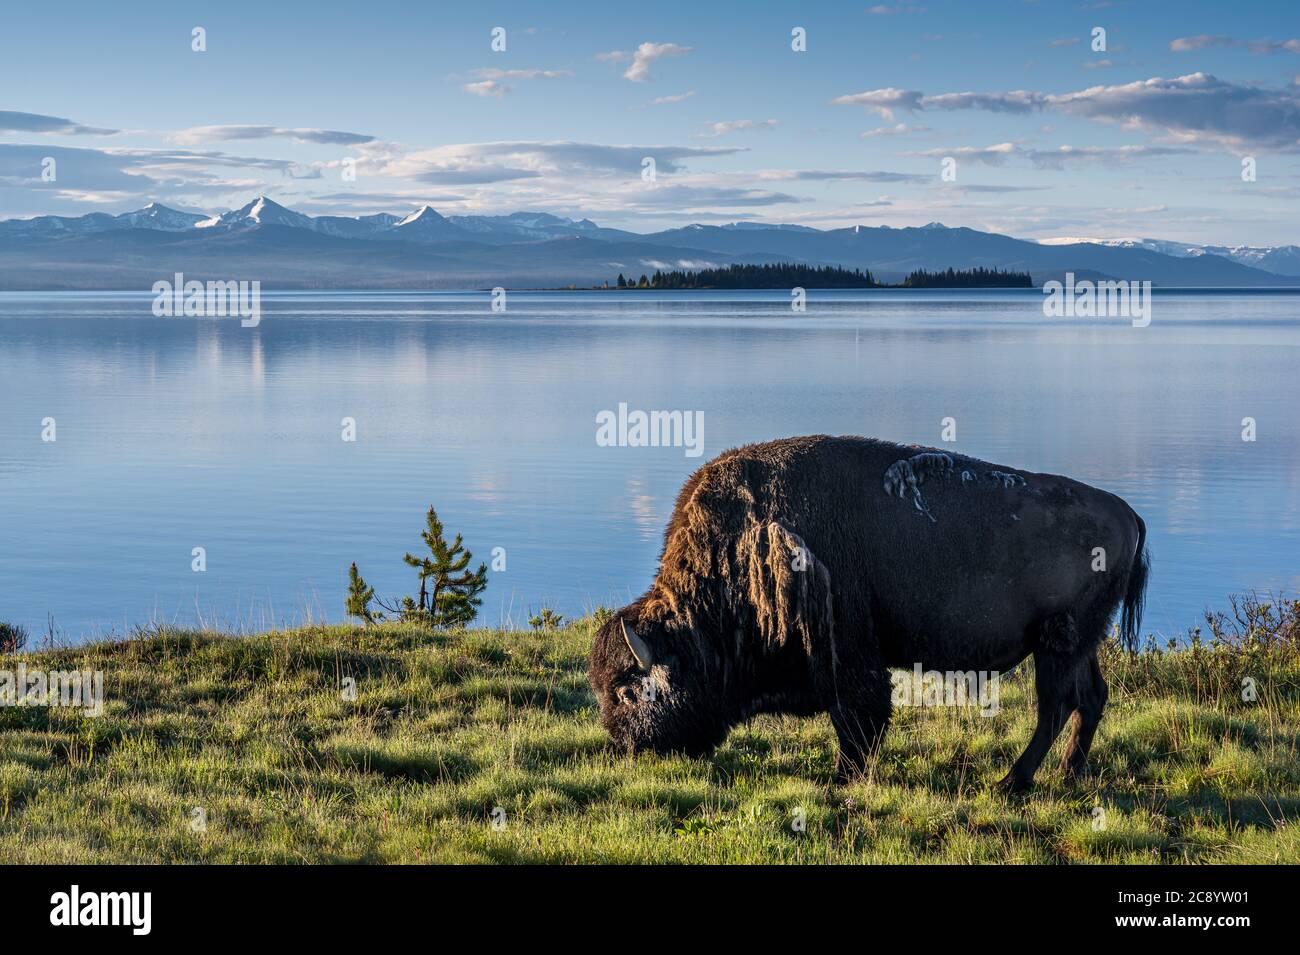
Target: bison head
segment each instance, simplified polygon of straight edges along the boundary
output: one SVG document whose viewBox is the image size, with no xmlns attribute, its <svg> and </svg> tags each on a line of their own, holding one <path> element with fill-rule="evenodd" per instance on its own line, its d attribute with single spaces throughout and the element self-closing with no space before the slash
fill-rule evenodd
<svg viewBox="0 0 1300 955">
<path fill-rule="evenodd" d="M 798 536 L 776 521 L 750 523 L 730 548 L 716 547 L 717 552 L 732 554 L 733 563 L 710 565 L 709 573 L 697 572 L 688 563 L 665 557 L 673 588 L 661 589 L 660 580 L 647 596 L 618 612 L 599 629 L 591 652 L 589 678 L 600 707 L 601 721 L 616 745 L 630 752 L 645 750 L 705 755 L 725 739 L 730 727 L 753 713 L 774 709 L 803 711 L 810 689 L 809 662 L 833 668 L 833 619 L 829 573 Z"/>
<path fill-rule="evenodd" d="M 645 612 L 644 604 L 632 604 L 607 621 L 597 633 L 590 657 L 589 679 L 599 704 L 601 720 L 616 746 L 633 753 L 647 749 L 658 753 L 679 752 L 694 756 L 706 755 L 724 739 L 731 723 L 722 695 L 710 687 L 707 664 L 694 642 Z"/>
</svg>

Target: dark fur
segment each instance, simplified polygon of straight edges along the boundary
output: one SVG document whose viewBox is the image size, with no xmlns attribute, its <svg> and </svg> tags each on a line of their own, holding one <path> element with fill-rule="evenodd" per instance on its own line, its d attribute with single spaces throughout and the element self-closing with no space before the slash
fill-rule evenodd
<svg viewBox="0 0 1300 955">
<path fill-rule="evenodd" d="M 684 484 L 667 530 L 659 574 L 649 590 L 600 629 L 592 649 L 589 674 L 604 724 L 616 743 L 627 749 L 706 754 L 739 722 L 759 712 L 829 713 L 840 742 L 840 776 L 860 773 L 887 728 L 891 709 L 889 668 L 1004 672 L 1034 654 L 1038 697 L 1038 730 L 1002 784 L 1012 790 L 1025 789 L 1068 718 L 1075 724 L 1062 766 L 1070 773 L 1081 772 L 1108 693 L 1095 654 L 1121 604 L 1121 636 L 1130 647 L 1136 641 L 1148 569 L 1143 521 L 1118 497 L 1064 477 L 1019 471 L 955 454 L 855 437 L 812 436 L 732 449 L 700 469 Z M 622 636 L 624 620 L 653 652 L 654 666 L 643 674 Z M 1091 571 L 1094 547 L 1106 548 L 1107 572 Z M 805 569 L 791 567 L 799 549 L 807 556 Z"/>
</svg>

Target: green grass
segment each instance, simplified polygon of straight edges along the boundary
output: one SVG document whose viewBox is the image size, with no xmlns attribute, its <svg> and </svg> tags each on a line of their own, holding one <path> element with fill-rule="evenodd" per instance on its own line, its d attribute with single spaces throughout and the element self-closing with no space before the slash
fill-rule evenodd
<svg viewBox="0 0 1300 955">
<path fill-rule="evenodd" d="M 835 741 L 828 719 L 760 718 L 739 727 L 710 759 L 627 757 L 609 749 L 584 678 L 592 627 L 586 620 L 558 631 L 429 633 L 406 625 L 317 627 L 240 638 L 166 630 L 128 641 L 7 657 L 0 667 L 102 669 L 109 703 L 99 718 L 68 708 L 0 707 L 0 862 L 638 862 L 1251 863 L 1300 862 L 1300 655 L 1292 645 L 1206 646 L 1130 656 L 1109 650 L 1103 663 L 1113 694 L 1092 753 L 1093 779 L 1069 784 L 1055 769 L 1063 738 L 1045 765 L 1033 796 L 1007 799 L 990 791 L 1032 731 L 1032 680 L 1026 671 L 1004 678 L 1000 714 L 983 718 L 973 709 L 900 709 L 871 778 L 844 787 L 833 784 Z M 1239 698 L 1244 676 L 1259 687 L 1254 703 Z M 343 699 L 341 680 L 356 678 L 356 700 Z M 206 831 L 194 831 L 194 808 L 206 813 Z"/>
</svg>

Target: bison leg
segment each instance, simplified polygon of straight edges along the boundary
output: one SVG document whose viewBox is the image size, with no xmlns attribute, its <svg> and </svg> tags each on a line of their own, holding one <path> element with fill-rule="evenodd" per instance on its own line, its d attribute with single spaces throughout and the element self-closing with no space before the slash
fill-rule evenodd
<svg viewBox="0 0 1300 955">
<path fill-rule="evenodd" d="M 1108 690 L 1095 653 L 1089 659 L 1086 669 L 1079 675 L 1076 708 L 1072 715 L 1073 731 L 1061 763 L 1062 771 L 1073 778 L 1087 774 L 1087 758 L 1094 735 L 1102 716 L 1108 697 Z"/>
<path fill-rule="evenodd" d="M 1009 793 L 1023 792 L 1031 788 L 1037 770 L 1061 731 L 1070 713 L 1075 707 L 1077 670 L 1083 661 L 1075 657 L 1044 648 L 1034 652 L 1038 719 L 1035 731 L 1025 750 L 998 785 L 999 789 Z"/>
<path fill-rule="evenodd" d="M 871 622 L 867 619 L 856 639 L 835 641 L 832 634 L 819 634 L 810 641 L 809 650 L 810 675 L 819 706 L 829 714 L 838 739 L 839 749 L 836 776 L 837 782 L 846 782 L 866 774 L 888 728 L 892 711 L 891 688 L 888 670 L 882 665 Z"/>
<path fill-rule="evenodd" d="M 841 671 L 836 697 L 826 703 L 839 743 L 836 777 L 838 782 L 847 782 L 866 774 L 888 728 L 892 709 L 888 671 L 871 669 L 856 674 L 849 678 Z"/>
</svg>

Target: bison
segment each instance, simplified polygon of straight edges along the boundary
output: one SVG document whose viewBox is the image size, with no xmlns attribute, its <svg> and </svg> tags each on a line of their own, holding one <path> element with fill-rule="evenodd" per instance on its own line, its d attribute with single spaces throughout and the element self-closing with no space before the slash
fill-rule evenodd
<svg viewBox="0 0 1300 955">
<path fill-rule="evenodd" d="M 999 787 L 1010 792 L 1025 790 L 1069 717 L 1074 726 L 1061 766 L 1071 776 L 1087 772 L 1087 754 L 1108 696 L 1096 653 L 1118 608 L 1121 639 L 1132 649 L 1137 639 L 1149 567 L 1143 520 L 1119 497 L 1065 477 L 1021 471 L 948 452 L 857 437 L 808 436 L 751 445 L 726 452 L 691 475 L 681 491 L 667 529 L 659 570 L 650 590 L 600 627 L 591 650 L 589 673 L 603 726 L 622 749 L 706 755 L 723 741 L 731 727 L 758 713 L 829 714 L 839 742 L 837 780 L 862 774 L 891 718 L 891 668 L 1001 673 L 1034 656 L 1038 727 Z"/>
</svg>

